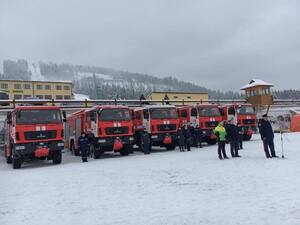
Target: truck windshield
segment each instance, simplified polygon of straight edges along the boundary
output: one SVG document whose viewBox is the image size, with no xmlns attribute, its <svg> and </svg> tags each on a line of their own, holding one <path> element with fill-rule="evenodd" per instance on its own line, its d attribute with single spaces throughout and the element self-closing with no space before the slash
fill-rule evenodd
<svg viewBox="0 0 300 225">
<path fill-rule="evenodd" d="M 220 111 L 218 107 L 205 107 L 203 108 L 199 108 L 199 113 L 200 117 L 210 117 L 221 116 L 221 115 Z"/>
<path fill-rule="evenodd" d="M 17 111 L 16 116 L 16 123 L 19 124 L 40 124 L 57 123 L 61 123 L 62 121 L 61 114 L 60 110 L 50 110 L 46 109 L 48 110 L 21 110 Z"/>
<path fill-rule="evenodd" d="M 255 114 L 254 108 L 251 106 L 240 106 L 237 111 L 239 113 L 237 114 L 246 115 L 251 115 Z"/>
<path fill-rule="evenodd" d="M 100 121 L 129 121 L 131 120 L 130 111 L 127 109 L 104 109 L 100 111 L 99 118 Z"/>
<path fill-rule="evenodd" d="M 157 108 L 155 109 L 150 109 L 151 117 L 153 119 L 174 119 L 178 118 L 178 116 L 177 112 L 175 108 Z"/>
</svg>

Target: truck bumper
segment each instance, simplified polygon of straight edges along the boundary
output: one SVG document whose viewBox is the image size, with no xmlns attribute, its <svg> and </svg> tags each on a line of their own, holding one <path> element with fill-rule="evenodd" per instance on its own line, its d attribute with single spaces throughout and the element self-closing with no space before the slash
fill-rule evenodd
<svg viewBox="0 0 300 225">
<path fill-rule="evenodd" d="M 152 134 L 151 136 L 151 140 L 152 146 L 164 146 L 164 143 L 163 142 L 166 136 L 167 138 L 167 136 L 171 137 L 172 141 L 172 143 L 176 144 L 177 142 L 177 135 L 176 133 L 173 133 L 169 134 Z"/>
<path fill-rule="evenodd" d="M 51 159 L 54 152 L 60 151 L 64 149 L 64 142 L 62 141 L 52 141 L 48 142 L 36 142 L 19 144 L 15 144 L 13 149 L 14 153 L 13 156 L 14 158 L 31 159 L 37 158 L 37 156 L 44 157 Z M 48 149 L 48 153 L 46 156 L 46 149 Z"/>
<path fill-rule="evenodd" d="M 134 140 L 133 136 L 117 136 L 115 137 L 110 137 L 96 138 L 96 144 L 98 148 L 102 148 L 103 149 L 107 148 L 111 148 L 110 150 L 112 150 L 112 145 L 113 146 L 116 139 L 119 138 L 121 141 L 123 145 L 132 145 L 134 144 Z"/>
</svg>

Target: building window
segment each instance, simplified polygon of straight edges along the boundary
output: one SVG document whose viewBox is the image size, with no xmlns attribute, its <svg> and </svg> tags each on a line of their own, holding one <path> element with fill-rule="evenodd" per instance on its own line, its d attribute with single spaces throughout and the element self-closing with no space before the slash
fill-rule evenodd
<svg viewBox="0 0 300 225">
<path fill-rule="evenodd" d="M 23 98 L 26 99 L 32 98 L 31 97 L 31 95 L 24 95 Z"/>
<path fill-rule="evenodd" d="M 172 97 L 175 99 L 176 99 L 179 97 L 177 96 Z"/>
<path fill-rule="evenodd" d="M 71 96 L 67 95 L 65 95 L 64 98 L 66 100 L 70 100 L 71 98 Z"/>
<path fill-rule="evenodd" d="M 42 90 L 43 89 L 43 85 L 36 85 L 36 89 L 38 90 Z"/>
<path fill-rule="evenodd" d="M 43 95 L 36 95 L 36 98 L 41 99 L 43 99 Z"/>
<path fill-rule="evenodd" d="M 0 88 L 3 89 L 8 89 L 8 83 L 1 83 Z"/>
<path fill-rule="evenodd" d="M 51 90 L 51 85 L 45 85 L 45 90 Z"/>
<path fill-rule="evenodd" d="M 56 85 L 56 90 L 62 90 L 62 86 L 60 85 Z"/>
<path fill-rule="evenodd" d="M 187 99 L 191 99 L 191 96 L 187 96 Z"/>
<path fill-rule="evenodd" d="M 14 94 L 14 99 L 22 99 L 22 95 L 16 94 L 15 96 Z"/>
<path fill-rule="evenodd" d="M 23 89 L 28 89 L 26 90 L 30 89 L 31 89 L 31 88 L 30 84 L 23 84 Z"/>
<path fill-rule="evenodd" d="M 21 86 L 21 84 L 14 84 L 14 89 L 22 89 Z"/>
<path fill-rule="evenodd" d="M 52 99 L 52 96 L 50 95 L 45 95 L 45 99 Z"/>
<path fill-rule="evenodd" d="M 70 90 L 70 86 L 64 86 L 64 90 Z"/>
<path fill-rule="evenodd" d="M 63 98 L 63 96 L 61 95 L 56 95 L 56 99 L 58 100 L 62 100 Z"/>
</svg>

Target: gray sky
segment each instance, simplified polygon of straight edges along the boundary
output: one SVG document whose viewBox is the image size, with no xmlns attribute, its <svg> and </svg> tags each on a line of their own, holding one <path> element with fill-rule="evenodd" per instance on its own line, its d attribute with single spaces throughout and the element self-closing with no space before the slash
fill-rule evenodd
<svg viewBox="0 0 300 225">
<path fill-rule="evenodd" d="M 0 60 L 24 58 L 34 62 L 39 61 L 91 65 L 100 66 L 152 74 L 160 77 L 170 75 L 186 81 L 191 81 L 210 88 L 225 90 L 236 90 L 253 78 L 259 78 L 274 83 L 278 89 L 289 88 L 300 89 L 299 81 L 300 69 L 300 1 L 294 0 L 279 1 L 253 0 L 205 0 L 106 0 L 0 0 Z"/>
</svg>

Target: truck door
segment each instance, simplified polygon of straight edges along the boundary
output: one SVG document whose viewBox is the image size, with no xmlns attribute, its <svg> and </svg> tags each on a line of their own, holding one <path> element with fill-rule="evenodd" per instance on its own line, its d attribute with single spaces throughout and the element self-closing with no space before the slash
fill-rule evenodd
<svg viewBox="0 0 300 225">
<path fill-rule="evenodd" d="M 151 133 L 150 124 L 150 118 L 149 111 L 148 109 L 144 109 L 143 112 L 143 127 L 145 127 L 148 133 Z"/>
<path fill-rule="evenodd" d="M 190 124 L 192 127 L 196 127 L 196 125 L 199 125 L 198 114 L 198 113 L 196 108 L 192 108 L 191 110 L 190 119 Z"/>
</svg>

